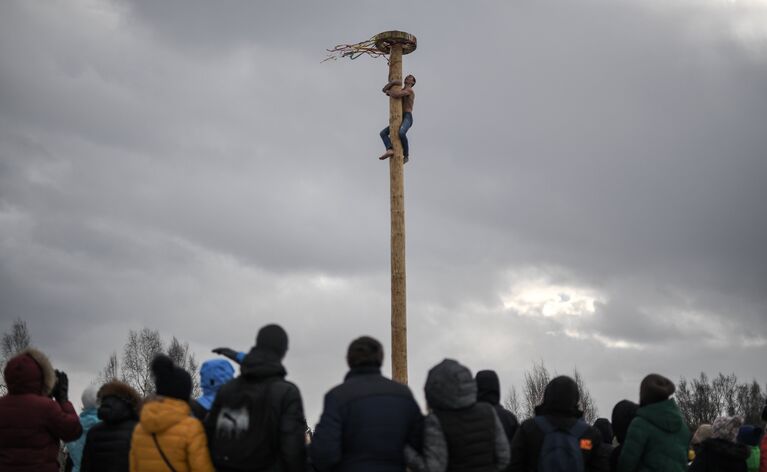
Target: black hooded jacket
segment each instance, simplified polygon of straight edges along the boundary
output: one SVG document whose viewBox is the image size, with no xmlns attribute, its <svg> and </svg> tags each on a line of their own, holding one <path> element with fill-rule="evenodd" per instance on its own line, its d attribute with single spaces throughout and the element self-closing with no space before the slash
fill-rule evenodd
<svg viewBox="0 0 767 472">
<path fill-rule="evenodd" d="M 561 376 L 552 380 L 545 389 L 543 403 L 534 409 L 536 416 L 544 416 L 553 427 L 570 430 L 584 414 L 578 409 L 579 395 L 575 382 L 567 377 Z M 524 421 L 514 437 L 511 447 L 511 463 L 508 470 L 512 472 L 537 472 L 539 458 L 544 439 L 544 434 L 536 424 L 533 417 Z M 607 469 L 607 464 L 602 462 L 595 453 L 602 444 L 601 434 L 596 428 L 590 427 L 580 438 L 588 448 L 582 448 L 585 468 L 587 472 L 603 471 Z"/>
<path fill-rule="evenodd" d="M 750 453 L 749 447 L 743 444 L 736 443 L 718 438 L 711 438 L 704 441 L 701 445 L 701 450 L 690 467 L 688 472 L 747 472 L 747 459 Z"/>
<path fill-rule="evenodd" d="M 477 401 L 491 404 L 495 410 L 500 420 L 510 445 L 518 427 L 518 421 L 515 415 L 503 407 L 500 403 L 500 382 L 497 373 L 492 370 L 484 370 L 477 372 L 475 378 L 478 390 L 477 397 Z"/>
<path fill-rule="evenodd" d="M 98 416 L 102 421 L 91 428 L 87 434 L 80 470 L 84 472 L 129 472 L 129 455 L 133 430 L 138 421 L 138 417 L 135 407 L 124 400 L 113 395 L 102 399 L 98 412 Z"/>
<path fill-rule="evenodd" d="M 222 386 L 218 393 L 205 422 L 210 452 L 216 469 L 221 472 L 229 470 L 250 470 L 247 464 L 224 465 L 216 462 L 216 422 L 222 407 L 238 403 L 244 394 L 262 397 L 268 387 L 268 404 L 272 417 L 276 419 L 276 429 L 268 433 L 274 436 L 270 438 L 277 449 L 272 451 L 277 460 L 267 471 L 304 472 L 306 459 L 304 434 L 306 425 L 300 392 L 296 385 L 285 380 L 286 371 L 281 362 L 281 356 L 269 350 L 255 347 L 246 355 L 241 364 L 241 375 Z"/>
</svg>

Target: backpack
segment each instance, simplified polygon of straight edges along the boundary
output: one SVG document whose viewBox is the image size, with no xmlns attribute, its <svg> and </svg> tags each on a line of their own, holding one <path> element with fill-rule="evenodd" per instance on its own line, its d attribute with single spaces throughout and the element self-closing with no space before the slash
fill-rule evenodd
<svg viewBox="0 0 767 472">
<path fill-rule="evenodd" d="M 237 385 L 221 404 L 214 418 L 208 418 L 212 422 L 213 432 L 210 450 L 212 459 L 217 469 L 250 471 L 268 469 L 278 460 L 279 430 L 278 423 L 269 401 L 270 383 L 258 387 Z"/>
<path fill-rule="evenodd" d="M 539 429 L 545 434 L 539 457 L 538 466 L 538 472 L 581 472 L 585 470 L 580 437 L 589 430 L 589 425 L 584 421 L 580 419 L 569 429 L 558 428 L 553 426 L 544 416 L 537 416 L 534 420 Z"/>
</svg>

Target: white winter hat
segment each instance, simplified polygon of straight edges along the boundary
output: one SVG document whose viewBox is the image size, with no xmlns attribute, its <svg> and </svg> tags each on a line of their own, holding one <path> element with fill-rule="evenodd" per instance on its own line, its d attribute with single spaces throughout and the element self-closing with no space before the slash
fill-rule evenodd
<svg viewBox="0 0 767 472">
<path fill-rule="evenodd" d="M 83 409 L 90 409 L 98 407 L 98 400 L 97 396 L 98 388 L 94 385 L 89 385 L 83 392 L 81 397 Z"/>
</svg>

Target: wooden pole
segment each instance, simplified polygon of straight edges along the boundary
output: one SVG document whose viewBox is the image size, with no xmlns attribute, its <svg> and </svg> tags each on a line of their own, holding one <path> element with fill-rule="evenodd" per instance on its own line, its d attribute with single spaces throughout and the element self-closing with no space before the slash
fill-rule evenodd
<svg viewBox="0 0 767 472">
<path fill-rule="evenodd" d="M 391 233 L 391 336 L 392 376 L 394 380 L 406 384 L 408 380 L 407 357 L 407 332 L 406 287 L 405 230 L 403 157 L 402 143 L 399 138 L 399 130 L 402 120 L 402 99 L 390 98 L 390 114 L 389 118 L 390 136 L 393 147 L 394 155 L 389 159 L 390 179 Z M 402 56 L 403 48 L 401 44 L 393 44 L 390 51 L 389 68 L 389 80 L 402 81 Z M 399 90 L 399 86 L 394 86 L 392 90 Z"/>
</svg>

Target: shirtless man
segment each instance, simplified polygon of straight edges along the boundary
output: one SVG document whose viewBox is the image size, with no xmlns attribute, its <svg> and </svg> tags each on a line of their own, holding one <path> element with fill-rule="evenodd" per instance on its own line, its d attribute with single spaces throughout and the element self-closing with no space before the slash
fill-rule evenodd
<svg viewBox="0 0 767 472">
<path fill-rule="evenodd" d="M 406 134 L 413 123 L 412 113 L 415 99 L 415 93 L 413 89 L 417 79 L 412 75 L 405 76 L 405 86 L 399 91 L 392 91 L 391 88 L 395 85 L 400 85 L 399 81 L 391 81 L 381 90 L 387 95 L 395 99 L 402 98 L 403 115 L 401 125 L 399 131 L 399 137 L 403 147 L 404 163 L 408 162 L 409 158 L 409 148 Z M 379 159 L 384 160 L 394 155 L 393 147 L 389 135 L 391 128 L 387 127 L 379 133 L 387 150 Z"/>
</svg>

